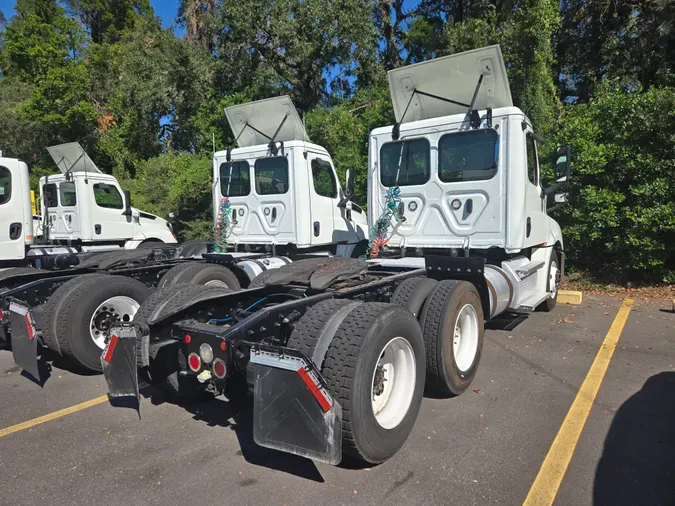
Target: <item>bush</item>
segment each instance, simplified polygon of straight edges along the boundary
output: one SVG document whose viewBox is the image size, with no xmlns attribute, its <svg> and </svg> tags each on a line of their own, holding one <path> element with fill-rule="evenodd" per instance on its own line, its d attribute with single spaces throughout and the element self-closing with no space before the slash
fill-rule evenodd
<svg viewBox="0 0 675 506">
<path fill-rule="evenodd" d="M 605 87 L 588 104 L 569 106 L 560 126 L 558 142 L 573 146 L 573 174 L 570 190 L 570 205 L 563 209 L 558 216 L 566 238 L 566 248 L 571 264 L 584 269 L 600 277 L 613 277 L 626 281 L 675 283 L 675 88 L 666 88 L 630 91 Z"/>
<path fill-rule="evenodd" d="M 122 186 L 131 190 L 133 205 L 138 208 L 167 218 L 170 212 L 174 212 L 173 227 L 179 240 L 198 239 L 208 239 L 212 223 L 211 160 L 208 154 L 203 156 L 193 154 L 170 151 L 140 163 L 138 172 L 135 179 L 121 182 Z"/>
</svg>

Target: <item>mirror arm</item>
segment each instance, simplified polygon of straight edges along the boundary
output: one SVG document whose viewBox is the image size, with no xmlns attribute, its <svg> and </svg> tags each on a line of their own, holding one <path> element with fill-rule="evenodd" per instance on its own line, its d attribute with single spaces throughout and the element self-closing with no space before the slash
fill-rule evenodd
<svg viewBox="0 0 675 506">
<path fill-rule="evenodd" d="M 338 208 L 346 208 L 347 202 L 349 201 L 349 197 L 347 196 L 346 196 L 342 198 L 337 205 Z"/>
<path fill-rule="evenodd" d="M 548 213 L 552 212 L 567 205 L 569 203 L 561 203 L 549 208 L 547 208 L 546 211 Z"/>
<path fill-rule="evenodd" d="M 567 184 L 566 180 L 565 182 L 560 182 L 553 185 L 549 187 L 544 189 L 544 196 L 547 196 L 555 192 Z"/>
</svg>

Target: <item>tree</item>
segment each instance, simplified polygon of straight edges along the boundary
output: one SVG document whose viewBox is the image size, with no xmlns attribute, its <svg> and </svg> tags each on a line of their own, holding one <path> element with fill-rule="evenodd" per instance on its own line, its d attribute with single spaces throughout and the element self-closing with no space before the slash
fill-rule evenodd
<svg viewBox="0 0 675 506">
<path fill-rule="evenodd" d="M 178 19 L 186 28 L 186 33 L 187 39 L 196 43 L 206 48 L 212 49 L 215 40 L 218 5 L 218 0 L 181 0 L 178 12 Z"/>
<path fill-rule="evenodd" d="M 219 25 L 223 27 L 219 36 L 217 52 L 224 65 L 223 82 L 228 83 L 224 91 L 245 90 L 254 99 L 288 92 L 300 110 L 305 111 L 330 98 L 328 73 L 333 75 L 331 87 L 336 88 L 343 94 L 350 88 L 352 79 L 370 79 L 362 72 L 371 68 L 372 57 L 377 51 L 377 35 L 373 21 L 373 5 L 370 0 L 344 0 L 338 3 L 325 0 L 248 0 L 226 1 L 222 5 Z"/>
<path fill-rule="evenodd" d="M 557 140 L 561 144 L 571 144 L 573 152 L 573 177 L 569 190 L 571 203 L 556 216 L 564 227 L 567 254 L 572 264 L 600 275 L 627 280 L 675 283 L 675 144 L 671 141 L 675 133 L 675 88 L 653 88 L 645 92 L 639 89 L 626 91 L 615 85 L 611 87 L 605 85 L 597 90 L 589 103 L 567 107 Z"/>
<path fill-rule="evenodd" d="M 45 76 L 48 69 L 61 65 L 77 56 L 82 49 L 83 37 L 75 22 L 65 15 L 65 10 L 59 6 L 56 0 L 18 0 L 16 4 L 16 14 L 7 25 L 3 43 L 3 51 L 0 55 L 0 65 L 3 69 L 4 76 L 12 76 L 30 82 Z"/>
<path fill-rule="evenodd" d="M 139 15 L 152 15 L 153 10 L 148 0 L 66 0 L 66 4 L 87 30 L 93 42 L 99 44 L 104 43 L 111 43 L 119 41 L 126 30 L 133 28 Z"/>
</svg>

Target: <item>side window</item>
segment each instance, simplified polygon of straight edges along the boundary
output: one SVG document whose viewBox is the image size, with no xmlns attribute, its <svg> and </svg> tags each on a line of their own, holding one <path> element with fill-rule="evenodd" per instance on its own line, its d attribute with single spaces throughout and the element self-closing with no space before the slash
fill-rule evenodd
<svg viewBox="0 0 675 506">
<path fill-rule="evenodd" d="M 220 164 L 220 176 L 221 194 L 225 197 L 231 197 L 246 196 L 250 194 L 250 167 L 248 161 L 234 161 Z"/>
<path fill-rule="evenodd" d="M 444 135 L 440 138 L 438 146 L 439 156 L 439 179 L 444 182 L 474 181 L 491 179 L 497 172 L 499 134 L 493 129 L 481 129 L 472 131 L 453 133 Z"/>
<path fill-rule="evenodd" d="M 284 194 L 288 192 L 289 186 L 289 181 L 288 160 L 281 155 L 276 157 L 261 158 L 255 161 L 255 183 L 256 193 L 260 195 L 267 195 Z"/>
<path fill-rule="evenodd" d="M 93 185 L 94 196 L 96 204 L 100 207 L 112 209 L 123 209 L 124 205 L 122 196 L 115 186 L 113 186 L 103 183 L 97 183 Z"/>
<path fill-rule="evenodd" d="M 331 198 L 337 198 L 337 185 L 332 168 L 329 162 L 319 159 L 313 159 L 311 163 L 313 183 L 315 192 L 321 196 Z"/>
<path fill-rule="evenodd" d="M 7 203 L 11 197 L 11 172 L 6 168 L 0 166 L 0 205 Z"/>
<path fill-rule="evenodd" d="M 77 202 L 76 195 L 75 183 L 71 182 L 63 182 L 59 184 L 60 201 L 62 207 L 75 207 Z"/>
<path fill-rule="evenodd" d="M 418 138 L 409 140 L 384 143 L 380 151 L 380 179 L 383 186 L 389 187 L 396 186 L 420 185 L 426 183 L 430 177 L 430 142 L 424 138 Z"/>
<path fill-rule="evenodd" d="M 48 208 L 53 208 L 58 206 L 57 193 L 57 189 L 56 184 L 52 183 L 48 183 L 43 188 L 43 193 L 45 205 Z"/>
<path fill-rule="evenodd" d="M 535 141 L 533 137 L 527 134 L 526 138 L 527 156 L 528 174 L 528 178 L 531 183 L 536 186 L 538 184 L 537 177 L 537 155 L 536 150 Z"/>
</svg>

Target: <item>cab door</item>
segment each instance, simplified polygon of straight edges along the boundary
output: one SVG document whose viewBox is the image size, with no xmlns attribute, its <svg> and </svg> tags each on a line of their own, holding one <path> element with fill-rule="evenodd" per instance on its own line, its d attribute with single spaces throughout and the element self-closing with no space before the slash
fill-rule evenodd
<svg viewBox="0 0 675 506">
<path fill-rule="evenodd" d="M 525 133 L 526 143 L 527 177 L 525 184 L 525 236 L 523 246 L 526 247 L 541 244 L 547 241 L 549 230 L 549 222 L 545 213 L 546 201 L 540 179 L 540 169 L 536 138 L 529 126 Z"/>
<path fill-rule="evenodd" d="M 91 189 L 90 196 L 91 222 L 93 229 L 93 241 L 124 241 L 134 237 L 134 225 L 132 216 L 124 216 L 125 202 L 121 189 L 117 184 L 107 180 L 97 179 L 90 177 L 89 182 Z"/>
<path fill-rule="evenodd" d="M 24 199 L 22 193 L 22 187 L 18 160 L 0 158 L 0 260 L 16 260 L 23 259 L 25 255 L 25 244 L 24 237 L 27 232 L 24 228 Z M 26 188 L 25 194 L 29 193 Z"/>
<path fill-rule="evenodd" d="M 50 193 L 58 192 L 58 202 L 55 197 L 50 197 L 53 201 L 54 206 L 50 211 L 50 216 L 53 216 L 52 221 L 52 226 L 50 232 L 52 238 L 62 240 L 78 240 L 81 236 L 81 231 L 80 220 L 78 210 L 78 202 L 76 188 L 76 184 L 71 181 L 60 181 Z"/>
<path fill-rule="evenodd" d="M 337 206 L 338 202 L 338 188 L 336 178 L 330 161 L 320 155 L 310 152 L 307 157 L 310 192 L 311 225 L 312 231 L 310 245 L 330 244 L 345 239 L 346 225 L 345 220 L 340 219 Z"/>
</svg>

